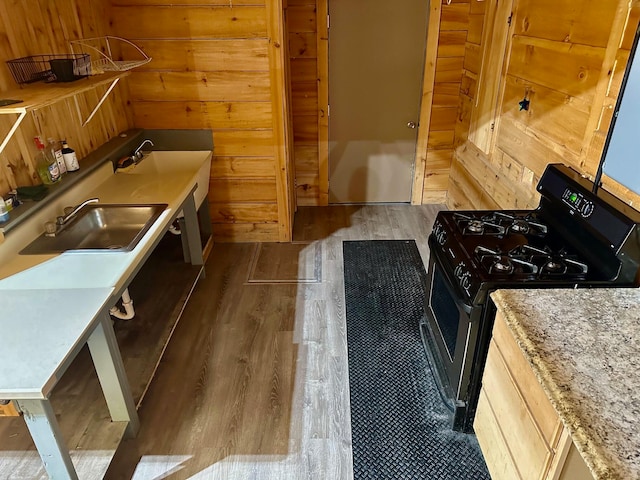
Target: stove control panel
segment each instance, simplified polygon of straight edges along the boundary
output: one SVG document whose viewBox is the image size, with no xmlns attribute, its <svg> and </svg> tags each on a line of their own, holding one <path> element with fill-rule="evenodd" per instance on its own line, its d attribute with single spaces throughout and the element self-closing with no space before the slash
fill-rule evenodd
<svg viewBox="0 0 640 480">
<path fill-rule="evenodd" d="M 569 188 L 566 188 L 562 196 L 562 200 L 575 212 L 578 212 L 582 217 L 587 218 L 593 213 L 595 207 L 593 202 L 587 199 L 580 193 Z"/>
</svg>

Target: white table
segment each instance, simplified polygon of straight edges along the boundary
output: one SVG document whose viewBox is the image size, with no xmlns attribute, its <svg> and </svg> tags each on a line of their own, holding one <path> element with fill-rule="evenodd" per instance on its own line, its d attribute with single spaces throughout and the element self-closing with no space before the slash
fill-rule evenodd
<svg viewBox="0 0 640 480">
<path fill-rule="evenodd" d="M 112 420 L 128 422 L 127 433 L 134 436 L 139 428 L 138 416 L 117 344 L 111 321 L 106 309 L 107 303 L 113 292 L 113 288 L 88 288 L 86 289 L 46 290 L 39 289 L 27 290 L 0 291 L 0 395 L 0 399 L 14 400 L 24 413 L 24 418 L 47 472 L 52 479 L 78 479 L 68 451 L 62 439 L 56 418 L 49 401 L 49 397 L 58 380 L 84 345 L 88 344 Z"/>
<path fill-rule="evenodd" d="M 102 203 L 167 203 L 167 208 L 131 252 L 65 253 L 58 255 L 22 256 L 17 253 L 26 243 L 40 234 L 40 228 L 30 226 L 53 216 L 52 211 L 62 209 L 58 204 L 45 207 L 40 215 L 7 236 L 0 248 L 0 399 L 15 400 L 24 413 L 24 418 L 50 478 L 77 479 L 76 474 L 48 398 L 54 386 L 83 346 L 88 344 L 112 419 L 128 422 L 127 434 L 136 435 L 139 422 L 108 311 L 128 285 L 175 218 L 182 212 L 182 238 L 185 261 L 195 265 L 204 265 L 194 193 L 200 176 L 208 177 L 212 152 L 155 152 L 130 174 L 114 175 L 109 163 L 94 173 L 97 180 L 82 182 L 91 185 L 78 194 L 82 199 L 98 197 Z"/>
</svg>

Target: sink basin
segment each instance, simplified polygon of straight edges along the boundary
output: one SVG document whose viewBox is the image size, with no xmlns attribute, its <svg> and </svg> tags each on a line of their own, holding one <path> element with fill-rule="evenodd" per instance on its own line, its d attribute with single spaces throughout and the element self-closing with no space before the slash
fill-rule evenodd
<svg viewBox="0 0 640 480">
<path fill-rule="evenodd" d="M 123 252 L 132 250 L 165 209 L 168 204 L 142 204 L 138 205 L 106 204 L 89 204 L 82 208 L 70 221 L 66 226 L 62 227 L 54 237 L 50 237 L 43 234 L 32 242 L 19 253 L 23 255 L 49 254 L 75 250 L 84 251 L 91 250 Z"/>
<path fill-rule="evenodd" d="M 196 182 L 197 186 L 194 196 L 197 209 L 205 199 L 209 188 L 211 159 L 211 151 L 152 151 L 136 164 L 125 170 L 116 170 L 117 175 L 143 175 L 148 174 L 173 175 L 177 176 L 182 175 L 192 175 L 197 172 Z"/>
</svg>

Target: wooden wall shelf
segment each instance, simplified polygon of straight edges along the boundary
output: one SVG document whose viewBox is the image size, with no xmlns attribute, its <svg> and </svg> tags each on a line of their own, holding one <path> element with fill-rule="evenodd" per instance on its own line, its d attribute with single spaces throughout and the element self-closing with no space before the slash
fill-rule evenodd
<svg viewBox="0 0 640 480">
<path fill-rule="evenodd" d="M 114 72 L 89 77 L 72 82 L 64 83 L 37 83 L 1 93 L 3 98 L 21 100 L 23 102 L 10 105 L 4 107 L 0 107 L 0 114 L 19 113 L 34 110 L 51 105 L 59 101 L 91 90 L 99 86 L 110 83 L 123 77 L 131 72 Z"/>
<path fill-rule="evenodd" d="M 33 84 L 17 89 L 1 93 L 3 98 L 8 99 L 21 100 L 20 103 L 11 104 L 0 108 L 0 115 L 17 114 L 18 117 L 0 144 L 0 154 L 4 149 L 6 145 L 21 123 L 27 112 L 32 111 L 55 104 L 60 101 L 92 90 L 100 86 L 109 84 L 109 86 L 98 102 L 89 116 L 83 120 L 77 101 L 76 106 L 80 122 L 85 126 L 91 119 L 120 79 L 131 73 L 127 71 L 122 72 L 106 73 L 67 83 L 41 83 Z"/>
</svg>

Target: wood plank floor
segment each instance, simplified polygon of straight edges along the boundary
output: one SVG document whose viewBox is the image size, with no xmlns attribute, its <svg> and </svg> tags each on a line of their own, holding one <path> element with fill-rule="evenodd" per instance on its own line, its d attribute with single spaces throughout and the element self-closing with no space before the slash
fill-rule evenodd
<svg viewBox="0 0 640 480">
<path fill-rule="evenodd" d="M 148 262 L 130 286 L 138 317 L 132 322 L 116 322 L 116 332 L 136 401 L 145 398 L 139 410 L 142 426 L 139 437 L 119 443 L 124 425 L 111 422 L 88 352 L 83 350 L 53 392 L 52 403 L 81 479 L 100 479 L 110 463 L 106 478 L 147 480 L 178 479 L 351 479 L 352 471 L 347 357 L 341 241 L 363 239 L 416 239 L 424 262 L 429 258 L 426 240 L 439 206 L 348 206 L 301 208 L 296 217 L 293 244 L 215 244 L 206 267 L 207 278 L 199 281 L 175 331 L 148 391 L 144 392 L 166 338 L 171 332 L 197 272 L 182 263 L 179 246 L 169 244 L 158 261 Z M 0 479 L 47 479 L 22 418 L 0 418 Z"/>
<path fill-rule="evenodd" d="M 138 438 L 121 442 L 105 478 L 146 480 L 169 479 L 292 479 L 352 479 L 352 461 L 342 254 L 342 240 L 379 239 L 416 239 L 425 264 L 428 258 L 427 238 L 439 206 L 388 205 L 384 206 L 342 206 L 301 208 L 295 218 L 294 240 L 298 247 L 269 245 L 256 260 L 256 244 L 215 244 L 206 266 L 207 277 L 199 282 L 174 333 L 139 412 L 142 425 Z M 278 282 L 278 271 L 289 279 L 296 264 L 301 282 Z M 259 276 L 262 281 L 248 281 Z"/>
</svg>

